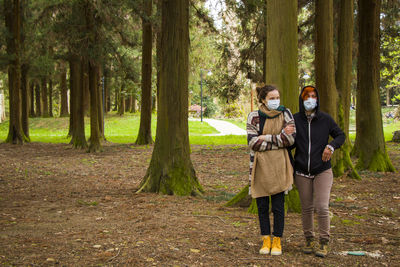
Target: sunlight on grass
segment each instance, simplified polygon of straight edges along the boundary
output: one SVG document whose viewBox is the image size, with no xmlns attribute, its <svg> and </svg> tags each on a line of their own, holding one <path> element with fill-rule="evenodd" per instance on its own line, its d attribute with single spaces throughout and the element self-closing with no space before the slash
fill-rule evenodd
<svg viewBox="0 0 400 267">
<path fill-rule="evenodd" d="M 29 120 L 30 126 L 30 136 L 32 142 L 54 143 L 68 143 L 71 138 L 67 138 L 69 123 L 69 118 L 32 118 Z M 106 115 L 105 122 L 105 134 L 108 141 L 116 143 L 135 143 L 140 125 L 140 113 L 131 114 L 131 112 L 121 116 L 114 113 Z M 194 145 L 235 145 L 233 144 L 243 145 L 247 144 L 246 136 L 238 136 L 234 135 L 222 136 L 207 136 L 205 135 L 219 133 L 216 130 L 205 122 L 195 121 L 189 120 L 189 135 L 190 143 Z M 400 121 L 394 122 L 393 121 L 384 119 L 384 127 L 385 141 L 391 141 L 393 132 L 400 129 Z M 8 133 L 8 121 L 0 123 L 0 142 L 4 142 Z M 229 119 L 228 121 L 238 126 L 243 129 L 246 129 L 246 122 L 241 119 Z M 90 138 L 90 120 L 87 116 L 85 119 L 85 132 L 86 138 Z M 156 115 L 152 115 L 152 130 L 153 138 L 155 141 L 156 127 Z M 353 142 L 355 138 L 355 132 L 350 132 L 350 138 Z M 351 126 L 355 128 L 354 121 Z"/>
</svg>

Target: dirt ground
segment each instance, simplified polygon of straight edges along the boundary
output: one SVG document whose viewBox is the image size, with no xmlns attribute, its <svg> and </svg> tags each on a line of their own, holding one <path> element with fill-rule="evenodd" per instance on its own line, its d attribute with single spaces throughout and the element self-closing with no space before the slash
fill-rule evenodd
<svg viewBox="0 0 400 267">
<path fill-rule="evenodd" d="M 282 256 L 264 256 L 257 254 L 261 244 L 257 217 L 240 208 L 228 208 L 223 206 L 229 198 L 238 192 L 248 181 L 248 152 L 246 146 L 193 146 L 191 156 L 198 176 L 206 192 L 203 197 L 181 197 L 142 193 L 134 194 L 145 172 L 150 160 L 152 148 L 124 145 L 106 144 L 103 153 L 89 154 L 65 144 L 45 144 L 34 143 L 21 146 L 0 144 L 0 264 L 7 266 L 236 266 L 308 266 L 313 265 L 336 266 L 400 266 L 400 210 L 400 173 L 362 173 L 363 181 L 356 181 L 345 177 L 335 179 L 331 197 L 332 227 L 331 253 L 324 260 L 311 255 L 303 255 L 300 248 L 304 241 L 302 235 L 300 214 L 288 212 L 286 219 Z M 395 167 L 400 171 L 400 144 L 388 143 L 389 154 Z M 345 252 L 362 250 L 369 253 L 364 256 L 350 256 Z"/>
</svg>

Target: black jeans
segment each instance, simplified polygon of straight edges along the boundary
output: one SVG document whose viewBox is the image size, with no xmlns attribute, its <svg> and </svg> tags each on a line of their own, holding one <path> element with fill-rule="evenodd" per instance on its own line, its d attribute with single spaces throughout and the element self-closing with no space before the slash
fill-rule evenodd
<svg viewBox="0 0 400 267">
<path fill-rule="evenodd" d="M 277 237 L 282 237 L 283 233 L 284 225 L 284 192 L 282 192 L 271 196 L 272 207 L 272 211 L 274 218 L 274 227 L 273 225 L 274 230 L 273 235 Z M 262 197 L 256 198 L 257 205 L 258 209 L 259 222 L 260 222 L 261 235 L 269 235 L 271 234 L 269 214 L 269 197 L 265 196 L 267 197 Z"/>
</svg>

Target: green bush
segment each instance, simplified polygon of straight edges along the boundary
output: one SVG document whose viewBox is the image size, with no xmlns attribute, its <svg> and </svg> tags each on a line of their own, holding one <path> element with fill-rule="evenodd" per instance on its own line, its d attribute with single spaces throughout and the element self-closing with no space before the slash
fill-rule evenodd
<svg viewBox="0 0 400 267">
<path fill-rule="evenodd" d="M 238 104 L 234 103 L 230 103 L 232 104 L 227 104 L 222 107 L 222 112 L 221 110 L 222 115 L 226 118 L 236 118 L 243 117 L 244 112 L 241 107 Z"/>
</svg>

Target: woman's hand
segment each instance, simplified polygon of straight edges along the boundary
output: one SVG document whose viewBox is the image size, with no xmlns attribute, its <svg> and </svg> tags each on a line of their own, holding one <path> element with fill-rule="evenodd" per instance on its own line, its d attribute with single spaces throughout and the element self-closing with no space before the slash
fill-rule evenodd
<svg viewBox="0 0 400 267">
<path fill-rule="evenodd" d="M 295 126 L 292 124 L 287 125 L 284 129 L 284 132 L 288 135 L 289 135 L 293 134 L 295 130 Z"/>
<path fill-rule="evenodd" d="M 325 147 L 324 151 L 322 155 L 322 159 L 325 163 L 326 162 L 330 160 L 333 153 L 332 152 L 328 147 Z"/>
</svg>

